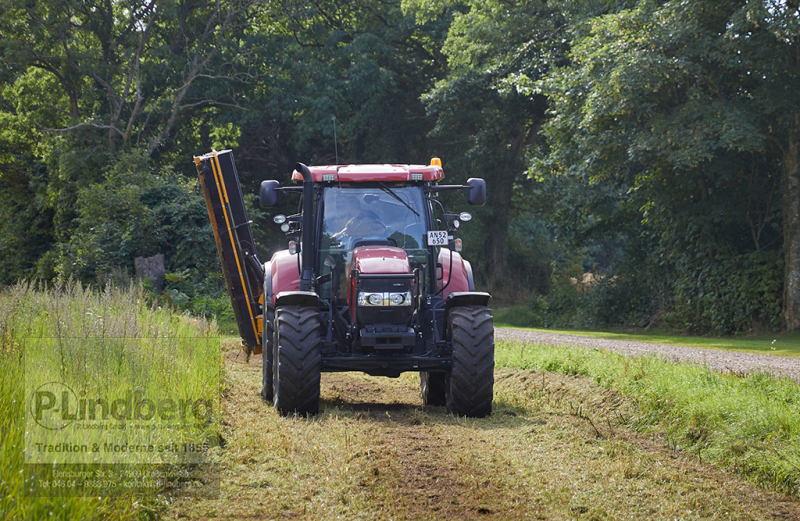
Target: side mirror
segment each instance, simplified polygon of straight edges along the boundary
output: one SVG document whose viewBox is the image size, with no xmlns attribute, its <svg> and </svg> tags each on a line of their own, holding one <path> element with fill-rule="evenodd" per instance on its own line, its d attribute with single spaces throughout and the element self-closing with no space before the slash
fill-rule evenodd
<svg viewBox="0 0 800 521">
<path fill-rule="evenodd" d="M 486 202 L 486 185 L 484 180 L 480 178 L 470 178 L 467 182 L 468 189 L 467 192 L 467 201 L 470 206 L 483 206 Z"/>
<path fill-rule="evenodd" d="M 260 205 L 263 207 L 272 207 L 276 206 L 278 202 L 280 183 L 275 180 L 266 180 L 261 182 L 259 195 L 260 197 Z"/>
</svg>

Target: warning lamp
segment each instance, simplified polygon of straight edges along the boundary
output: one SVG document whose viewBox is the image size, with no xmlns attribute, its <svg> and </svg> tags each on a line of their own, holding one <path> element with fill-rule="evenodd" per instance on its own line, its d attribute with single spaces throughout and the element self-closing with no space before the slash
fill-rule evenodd
<svg viewBox="0 0 800 521">
<path fill-rule="evenodd" d="M 442 164 L 440 158 L 435 157 L 431 159 L 430 165 L 433 166 L 437 166 L 441 168 L 442 166 Z"/>
</svg>

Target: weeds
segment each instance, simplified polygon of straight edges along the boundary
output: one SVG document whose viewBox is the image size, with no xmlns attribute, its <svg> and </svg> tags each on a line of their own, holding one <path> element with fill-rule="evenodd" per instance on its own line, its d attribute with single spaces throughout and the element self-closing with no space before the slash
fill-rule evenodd
<svg viewBox="0 0 800 521">
<path fill-rule="evenodd" d="M 167 388 L 176 395 L 197 393 L 198 384 L 214 396 L 218 393 L 219 374 L 207 374 L 215 367 L 219 368 L 219 343 L 214 323 L 172 313 L 149 302 L 144 290 L 136 285 L 123 290 L 108 285 L 102 292 L 83 287 L 80 283 L 59 285 L 49 289 L 28 283 L 20 283 L 0 293 L 0 409 L 0 458 L 3 462 L 0 484 L 0 519 L 137 519 L 151 514 L 164 498 L 78 496 L 32 497 L 24 466 L 35 455 L 25 452 L 31 433 L 26 434 L 25 402 L 27 382 L 34 377 L 51 379 L 70 385 L 80 393 L 101 385 L 106 389 L 136 382 L 141 395 L 154 399 Z M 213 427 L 204 430 L 191 425 L 180 432 L 184 439 L 197 440 L 214 437 Z M 82 433 L 79 441 L 89 444 L 101 431 Z M 163 437 L 166 428 L 154 432 Z M 125 436 L 135 435 L 128 429 Z"/>
</svg>

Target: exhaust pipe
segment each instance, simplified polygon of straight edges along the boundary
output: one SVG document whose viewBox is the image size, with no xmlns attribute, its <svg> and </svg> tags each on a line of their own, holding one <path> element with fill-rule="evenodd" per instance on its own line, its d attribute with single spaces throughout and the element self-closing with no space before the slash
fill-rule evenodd
<svg viewBox="0 0 800 521">
<path fill-rule="evenodd" d="M 301 242 L 302 246 L 302 257 L 301 255 L 302 269 L 299 284 L 299 291 L 313 291 L 314 272 L 313 268 L 314 262 L 314 237 L 315 239 L 313 214 L 314 210 L 314 185 L 312 175 L 308 167 L 300 162 L 295 165 L 295 170 L 303 175 L 302 230 Z"/>
</svg>

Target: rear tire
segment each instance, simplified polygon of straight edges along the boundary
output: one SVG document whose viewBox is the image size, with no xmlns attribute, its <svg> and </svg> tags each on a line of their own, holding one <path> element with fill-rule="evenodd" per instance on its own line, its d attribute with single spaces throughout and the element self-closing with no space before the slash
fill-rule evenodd
<svg viewBox="0 0 800 521">
<path fill-rule="evenodd" d="M 312 307 L 302 306 L 281 306 L 275 311 L 274 368 L 274 403 L 277 410 L 284 416 L 295 412 L 302 415 L 313 415 L 319 411 L 321 364 L 321 322 L 318 310 Z"/>
<path fill-rule="evenodd" d="M 453 367 L 446 390 L 446 403 L 448 412 L 469 417 L 485 417 L 491 413 L 493 396 L 494 342 L 493 318 L 489 307 L 477 306 L 465 306 L 451 309 L 448 319 L 448 326 L 453 352 Z"/>
<path fill-rule="evenodd" d="M 422 401 L 424 405 L 435 406 L 442 406 L 446 405 L 446 393 L 447 379 L 445 373 L 430 372 L 424 371 L 420 373 L 420 388 Z"/>
<path fill-rule="evenodd" d="M 262 325 L 262 385 L 261 396 L 265 401 L 273 402 L 273 348 L 273 335 L 274 313 L 273 309 L 266 311 Z"/>
</svg>

